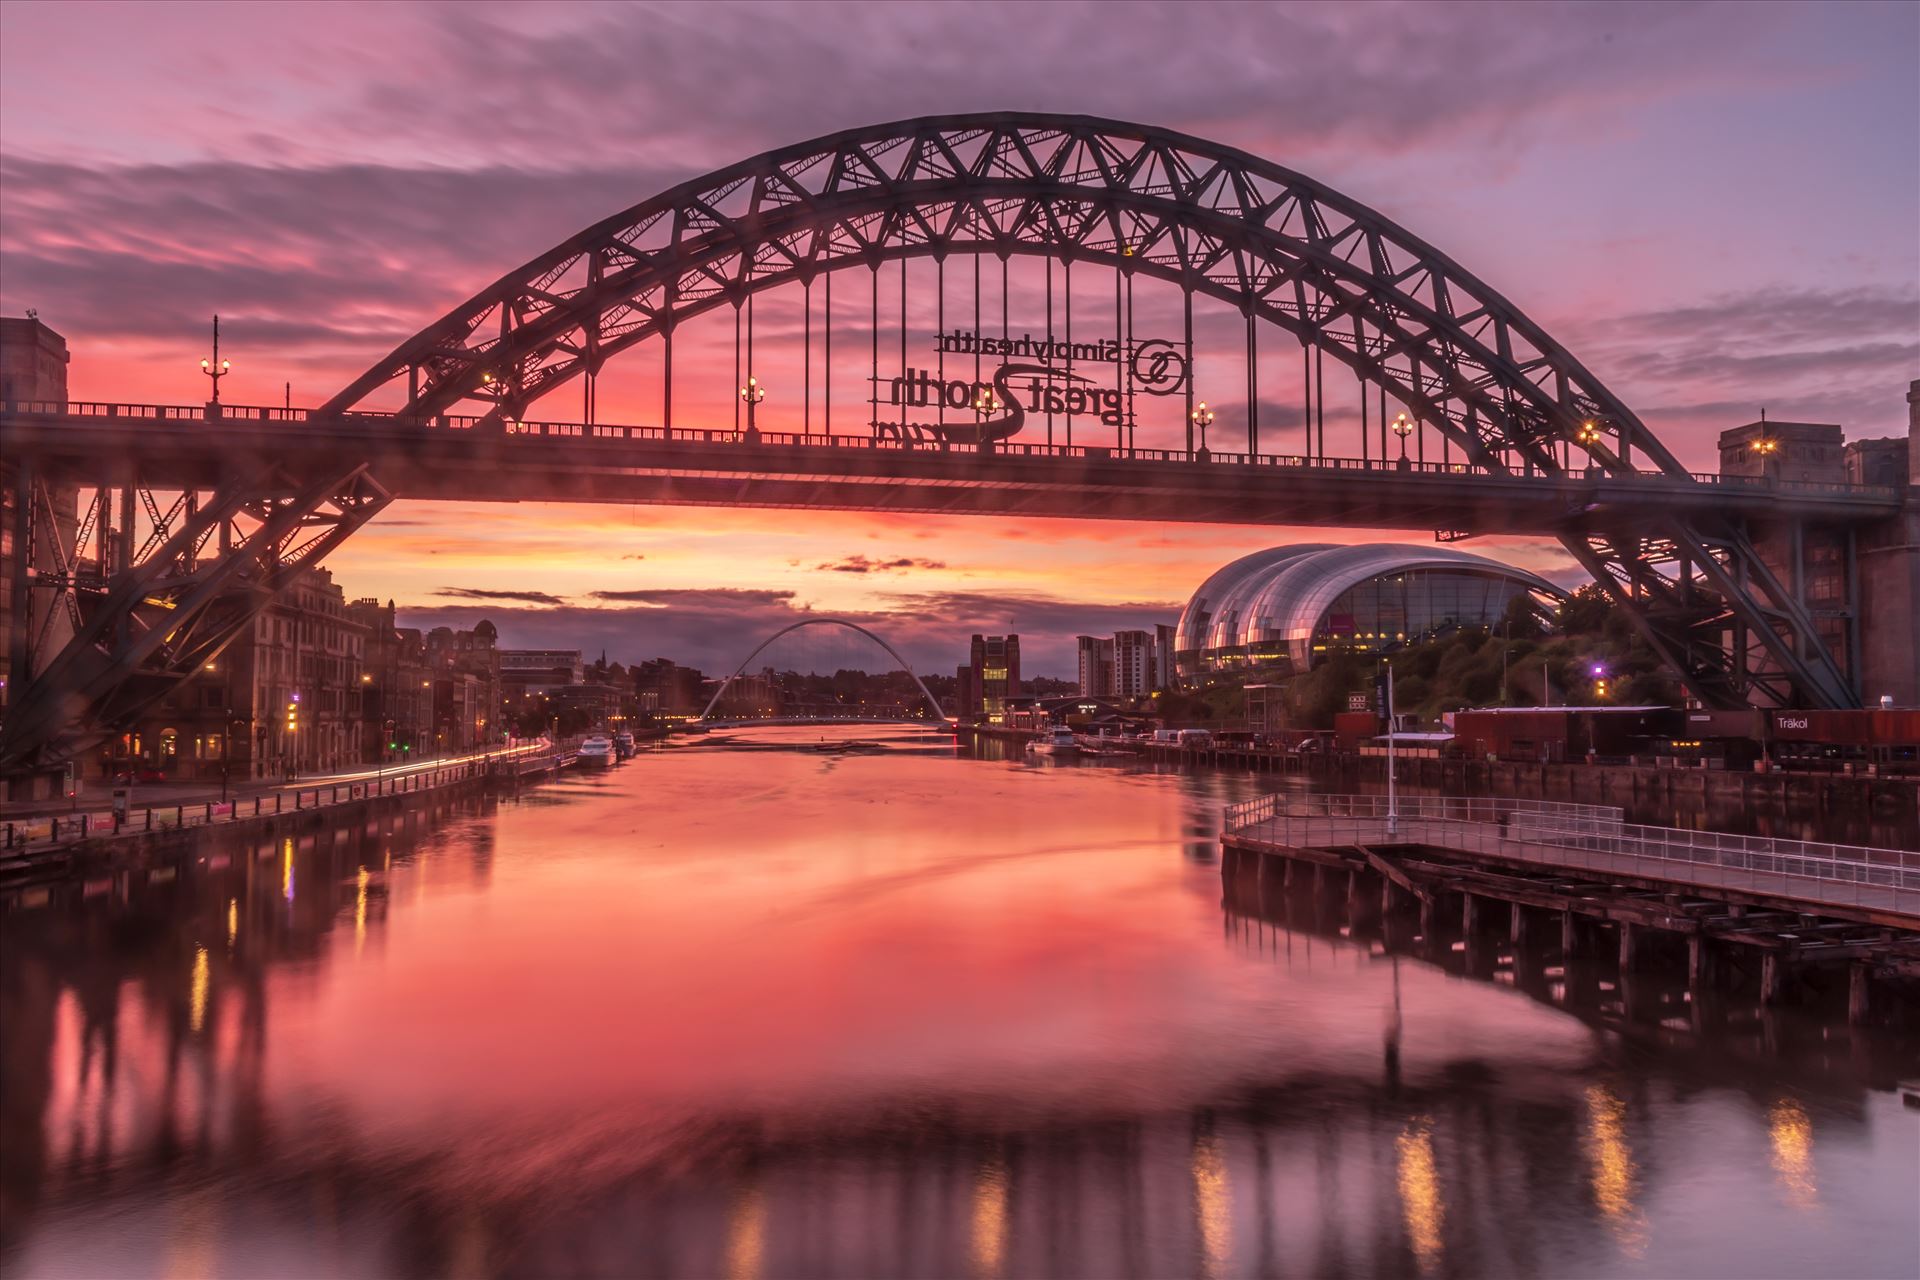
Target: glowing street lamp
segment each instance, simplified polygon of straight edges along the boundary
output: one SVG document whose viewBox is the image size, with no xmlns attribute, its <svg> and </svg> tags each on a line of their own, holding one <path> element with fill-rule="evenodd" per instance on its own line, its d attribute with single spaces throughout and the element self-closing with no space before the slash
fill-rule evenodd
<svg viewBox="0 0 1920 1280">
<path fill-rule="evenodd" d="M 1756 453 L 1760 455 L 1762 463 L 1762 479 L 1768 479 L 1772 478 L 1772 458 L 1777 453 L 1779 446 L 1778 438 L 1763 437 L 1754 441 L 1753 448 Z"/>
<path fill-rule="evenodd" d="M 1403 411 L 1397 414 L 1391 425 L 1392 432 L 1400 439 L 1400 452 L 1399 463 L 1402 468 L 1406 467 L 1409 461 L 1407 456 L 1406 447 L 1407 438 L 1415 431 L 1416 425 L 1407 413 Z"/>
<path fill-rule="evenodd" d="M 1206 441 L 1206 432 L 1208 427 L 1215 419 L 1216 415 L 1205 401 L 1200 401 L 1190 414 L 1190 420 L 1200 433 L 1200 442 L 1198 455 L 1203 461 L 1211 456 Z"/>
<path fill-rule="evenodd" d="M 219 338 L 218 315 L 213 316 L 213 344 L 211 358 L 200 360 L 200 366 L 204 374 L 210 378 L 212 383 L 212 394 L 210 404 L 219 405 L 219 380 L 230 372 L 231 362 L 220 357 L 219 352 Z"/>
<path fill-rule="evenodd" d="M 763 385 L 758 383 L 757 378 L 749 376 L 745 385 L 739 389 L 739 397 L 747 407 L 747 415 L 748 421 L 746 437 L 749 442 L 757 442 L 759 438 L 755 417 L 755 411 L 758 404 L 766 398 L 766 391 Z"/>
<path fill-rule="evenodd" d="M 1003 407 L 992 387 L 983 385 L 977 391 L 972 404 L 973 410 L 981 417 L 981 431 L 976 445 L 981 452 L 992 452 L 994 443 L 987 438 L 985 430 L 988 420 L 1001 411 Z"/>
</svg>

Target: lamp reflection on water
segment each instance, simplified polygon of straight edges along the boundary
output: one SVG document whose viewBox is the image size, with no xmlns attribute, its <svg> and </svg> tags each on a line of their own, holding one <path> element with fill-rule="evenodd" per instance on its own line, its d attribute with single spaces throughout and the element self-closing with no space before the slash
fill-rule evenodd
<svg viewBox="0 0 1920 1280">
<path fill-rule="evenodd" d="M 289 836 L 283 842 L 283 881 L 282 886 L 283 898 L 290 903 L 295 899 L 294 840 Z"/>
<path fill-rule="evenodd" d="M 1627 1141 L 1625 1127 L 1626 1105 L 1605 1084 L 1588 1085 L 1585 1094 L 1588 1111 L 1588 1143 L 1594 1201 L 1612 1228 L 1619 1243 L 1630 1255 L 1639 1256 L 1646 1244 L 1645 1223 L 1634 1202 L 1638 1170 Z"/>
<path fill-rule="evenodd" d="M 1195 1196 L 1195 1209 L 1204 1252 L 1204 1274 L 1211 1278 L 1223 1274 L 1231 1253 L 1231 1197 L 1226 1166 L 1218 1136 L 1211 1132 L 1202 1132 L 1195 1139 L 1192 1155 L 1192 1172 Z"/>
<path fill-rule="evenodd" d="M 1006 1240 L 1006 1215 L 1008 1192 L 1008 1180 L 1006 1168 L 997 1158 L 985 1161 L 976 1174 L 972 1207 L 971 1252 L 974 1274 L 983 1277 L 998 1276 L 1003 1265 Z"/>
<path fill-rule="evenodd" d="M 1813 1176 L 1811 1120 L 1803 1105 L 1793 1098 L 1781 1098 L 1769 1109 L 1769 1127 L 1774 1168 L 1792 1203 L 1799 1208 L 1811 1208 L 1818 1204 L 1817 1187 Z"/>
<path fill-rule="evenodd" d="M 368 893 L 370 874 L 367 868 L 363 866 L 359 869 L 356 884 L 355 929 L 355 955 L 359 955 L 364 947 L 366 932 Z"/>
<path fill-rule="evenodd" d="M 1445 1211 L 1441 1197 L 1430 1118 L 1422 1116 L 1412 1120 L 1396 1139 L 1398 1186 L 1410 1243 L 1422 1272 L 1433 1272 L 1440 1261 Z"/>
<path fill-rule="evenodd" d="M 766 1211 L 763 1193 L 758 1186 L 744 1187 L 734 1199 L 730 1211 L 726 1263 L 727 1280 L 757 1280 L 762 1273 L 765 1247 L 765 1225 Z"/>
<path fill-rule="evenodd" d="M 204 1026 L 209 993 L 210 977 L 209 957 L 206 948 L 196 946 L 191 978 L 190 1003 L 190 1029 L 197 1034 Z"/>
</svg>

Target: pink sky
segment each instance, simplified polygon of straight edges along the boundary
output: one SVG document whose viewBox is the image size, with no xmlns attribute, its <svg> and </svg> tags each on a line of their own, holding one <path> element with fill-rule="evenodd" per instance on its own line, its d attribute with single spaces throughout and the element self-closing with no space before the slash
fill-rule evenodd
<svg viewBox="0 0 1920 1280">
<path fill-rule="evenodd" d="M 1711 468 L 1713 433 L 1758 415 L 1841 422 L 1853 437 L 1899 431 L 1906 383 L 1920 372 L 1920 96 L 1912 76 L 1920 13 L 1914 5 L 909 6 L 107 5 L 9 3 L 0 19 L 0 312 L 34 309 L 72 343 L 75 397 L 197 401 L 208 316 L 218 310 L 235 371 L 222 396 L 237 403 L 315 403 L 482 285 L 588 224 L 670 185 L 761 151 L 844 127 L 949 110 L 1027 109 L 1103 115 L 1167 126 L 1237 145 L 1330 182 L 1437 245 L 1526 310 L 1632 406 L 1693 466 Z M 494 616 L 508 644 L 558 641 L 721 666 L 800 608 L 875 618 L 922 666 L 951 669 L 971 629 L 1023 629 L 1043 671 L 1065 671 L 1072 632 L 1163 620 L 1221 560 L 1304 535 L 1287 530 L 673 509 L 399 506 L 331 559 L 349 593 L 396 597 L 420 621 Z M 731 336 L 715 329 L 705 357 L 681 351 L 681 425 L 702 406 L 730 421 Z M 605 380 L 601 417 L 654 421 L 653 356 L 636 351 Z M 1552 545 L 1490 542 L 1472 547 L 1553 571 L 1567 563 Z M 1296 355 L 1275 343 L 1261 381 L 1284 404 Z M 798 412 L 793 387 L 777 385 L 767 426 Z M 594 592 L 643 593 L 638 608 L 612 607 Z M 1422 542 L 1422 530 L 1334 534 Z M 562 391 L 550 416 L 572 415 L 578 397 Z"/>
</svg>

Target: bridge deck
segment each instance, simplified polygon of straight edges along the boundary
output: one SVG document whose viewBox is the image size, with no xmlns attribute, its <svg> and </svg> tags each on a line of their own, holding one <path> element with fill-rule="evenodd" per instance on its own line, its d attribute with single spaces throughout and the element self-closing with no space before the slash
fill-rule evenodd
<svg viewBox="0 0 1920 1280">
<path fill-rule="evenodd" d="M 362 415 L 323 418 L 300 410 L 225 407 L 211 420 L 204 408 L 72 402 L 0 406 L 6 451 L 82 477 L 100 474 L 104 461 L 154 487 L 210 487 L 247 467 L 276 461 L 298 471 L 364 457 L 394 496 L 408 499 L 525 500 L 824 508 L 1265 524 L 1390 527 L 1551 534 L 1628 515 L 1727 513 L 1762 518 L 1877 519 L 1898 510 L 1899 494 L 1887 487 L 1773 482 L 1707 475 L 1495 474 L 1449 463 L 1214 452 L 1203 459 L 1180 451 L 1014 443 L 993 447 L 914 445 L 862 435 L 764 433 L 751 442 L 735 432 L 553 423 L 488 424 L 458 417 L 420 421 Z"/>
<path fill-rule="evenodd" d="M 1420 846 L 1475 860 L 1525 867 L 1549 867 L 1794 905 L 1914 928 L 1920 925 L 1920 853 L 1625 824 L 1617 808 L 1506 800 L 1412 797 L 1399 801 L 1399 817 L 1390 825 L 1384 796 L 1267 796 L 1230 809 L 1222 839 L 1300 850 Z"/>
</svg>

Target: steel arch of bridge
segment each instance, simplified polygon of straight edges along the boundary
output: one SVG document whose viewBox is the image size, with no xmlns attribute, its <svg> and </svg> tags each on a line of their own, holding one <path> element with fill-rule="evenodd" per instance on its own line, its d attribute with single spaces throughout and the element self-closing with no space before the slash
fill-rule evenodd
<svg viewBox="0 0 1920 1280">
<path fill-rule="evenodd" d="M 698 719 L 708 720 L 730 686 L 763 651 L 783 637 L 795 631 L 812 626 L 835 626 L 853 631 L 876 643 L 911 677 L 932 710 L 937 721 L 946 722 L 947 715 L 909 663 L 885 639 L 869 629 L 848 620 L 830 617 L 805 619 L 788 625 L 764 639 L 735 669 L 722 683 Z"/>
<path fill-rule="evenodd" d="M 532 402 L 626 349 L 714 308 L 743 305 L 753 293 L 834 270 L 949 254 L 1031 255 L 1101 265 L 1222 300 L 1343 362 L 1456 444 L 1473 469 L 1496 474 L 1631 476 L 1643 462 L 1677 479 L 1688 473 L 1633 412 L 1518 308 L 1439 251 L 1378 213 L 1310 178 L 1232 148 L 1162 129 L 1081 117 L 1000 113 L 921 119 L 856 129 L 771 152 L 678 186 L 597 224 L 505 276 L 397 348 L 322 409 L 347 415 L 391 384 L 405 381 L 403 416 L 431 416 L 473 406 L 495 423 L 521 417 Z M 1744 526 L 1710 518 L 1641 519 L 1570 510 L 1561 542 L 1631 615 L 1645 637 L 1707 705 L 1857 705 L 1857 692 L 1820 639 L 1808 607 L 1764 564 Z"/>
<path fill-rule="evenodd" d="M 960 253 L 1045 256 L 1115 268 L 1216 298 L 1319 347 L 1390 393 L 1453 441 L 1476 468 L 1506 472 L 1518 466 L 1561 471 L 1554 449 L 1572 445 L 1591 468 L 1630 473 L 1636 454 L 1673 476 L 1688 473 L 1624 404 L 1506 299 L 1391 220 L 1312 179 L 1241 151 L 1166 130 L 1084 117 L 990 114 L 920 119 L 853 130 L 774 151 L 683 184 L 597 224 L 502 278 L 397 348 L 320 410 L 352 413 L 391 382 L 406 379 L 405 417 L 445 414 L 471 401 L 497 419 L 520 419 L 533 402 L 623 350 L 716 308 L 743 305 L 749 295 L 833 270 Z"/>
</svg>

